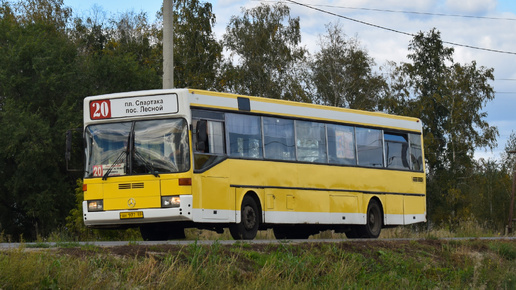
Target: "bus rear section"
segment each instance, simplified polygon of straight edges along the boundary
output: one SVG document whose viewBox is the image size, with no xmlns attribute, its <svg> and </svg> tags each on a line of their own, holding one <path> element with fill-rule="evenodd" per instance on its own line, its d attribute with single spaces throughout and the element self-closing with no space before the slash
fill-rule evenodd
<svg viewBox="0 0 516 290">
<path fill-rule="evenodd" d="M 420 120 L 413 118 L 308 104 L 201 91 L 196 90 L 192 95 L 193 152 L 196 184 L 202 184 L 194 202 L 194 221 L 208 223 L 229 222 L 230 231 L 234 239 L 253 239 L 258 229 L 272 228 L 276 237 L 289 239 L 304 238 L 324 230 L 333 230 L 346 233 L 349 238 L 377 238 L 384 227 L 426 222 L 426 201 L 422 126 Z"/>
</svg>

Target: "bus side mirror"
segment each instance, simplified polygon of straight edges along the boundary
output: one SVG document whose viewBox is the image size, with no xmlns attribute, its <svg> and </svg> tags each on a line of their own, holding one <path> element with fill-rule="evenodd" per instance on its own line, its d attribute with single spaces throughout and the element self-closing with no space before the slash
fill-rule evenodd
<svg viewBox="0 0 516 290">
<path fill-rule="evenodd" d="M 202 152 L 206 153 L 208 150 L 208 143 L 207 124 L 207 120 L 199 120 L 196 127 L 197 141 L 196 148 L 198 152 Z"/>
<path fill-rule="evenodd" d="M 79 151 L 81 150 L 74 150 L 74 145 L 73 147 L 74 139 L 74 132 L 79 132 L 83 133 L 81 129 L 77 128 L 78 129 L 73 129 L 67 130 L 66 135 L 65 157 L 67 171 L 73 172 L 82 171 L 82 169 L 80 169 L 70 168 L 70 163 L 71 165 L 72 161 L 78 162 L 79 161 L 74 159 L 81 159 L 77 157 L 77 153 L 81 152 Z M 75 158 L 71 158 L 73 154 Z"/>
<path fill-rule="evenodd" d="M 72 130 L 68 130 L 66 133 L 66 145 L 65 154 L 65 158 L 67 162 L 70 161 L 71 157 L 72 145 Z"/>
</svg>

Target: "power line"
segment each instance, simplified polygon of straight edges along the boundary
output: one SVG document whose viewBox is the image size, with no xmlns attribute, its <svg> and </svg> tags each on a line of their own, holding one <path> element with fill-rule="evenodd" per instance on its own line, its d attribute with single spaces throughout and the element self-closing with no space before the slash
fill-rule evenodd
<svg viewBox="0 0 516 290">
<path fill-rule="evenodd" d="M 345 16 L 332 12 L 315 7 L 305 4 L 290 0 L 285 0 L 288 2 L 317 11 L 355 22 L 365 25 L 392 32 L 413 37 L 417 36 L 412 33 L 405 32 L 398 30 L 382 26 L 367 22 L 359 20 Z M 486 51 L 490 52 L 507 54 L 516 55 L 516 52 L 504 51 L 495 49 L 483 48 L 470 45 L 461 44 L 447 41 L 442 41 L 443 43 L 455 46 L 468 48 L 478 50 Z"/>
<path fill-rule="evenodd" d="M 383 9 L 373 8 L 355 7 L 334 5 L 324 4 L 311 4 L 311 6 L 316 7 L 324 7 L 341 9 L 358 10 L 378 12 L 396 13 L 421 15 L 432 16 L 451 17 L 480 19 L 495 20 L 516 21 L 516 18 L 504 17 L 495 17 L 485 16 L 471 15 L 453 14 L 437 13 L 425 12 L 413 11 L 397 10 Z M 266 2 L 277 2 L 275 1 L 253 0 L 251 1 Z"/>
<path fill-rule="evenodd" d="M 491 17 L 483 16 L 463 15 L 455 14 L 433 13 L 428 12 L 406 11 L 400 10 L 378 9 L 372 8 L 350 7 L 345 6 L 327 5 L 319 5 L 315 4 L 312 6 L 316 6 L 334 8 L 346 9 L 355 10 L 372 11 L 379 12 L 398 13 L 409 14 L 424 15 L 431 16 L 454 17 L 467 18 L 482 19 L 495 20 L 499 20 L 516 21 L 516 18 Z"/>
</svg>

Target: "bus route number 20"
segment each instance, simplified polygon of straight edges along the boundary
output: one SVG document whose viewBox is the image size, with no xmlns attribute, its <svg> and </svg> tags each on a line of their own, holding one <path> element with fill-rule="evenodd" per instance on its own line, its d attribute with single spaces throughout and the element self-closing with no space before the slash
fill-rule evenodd
<svg viewBox="0 0 516 290">
<path fill-rule="evenodd" d="M 95 101 L 91 101 L 90 104 L 90 117 L 92 120 L 99 119 L 104 119 L 111 118 L 111 105 L 110 100 L 99 100 Z"/>
</svg>

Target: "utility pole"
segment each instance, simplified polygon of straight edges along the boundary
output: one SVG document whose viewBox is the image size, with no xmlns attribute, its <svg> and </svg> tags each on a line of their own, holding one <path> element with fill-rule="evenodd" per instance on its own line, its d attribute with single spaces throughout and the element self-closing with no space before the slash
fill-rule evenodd
<svg viewBox="0 0 516 290">
<path fill-rule="evenodd" d="M 163 0 L 163 89 L 169 89 L 174 88 L 174 71 L 173 48 L 173 37 L 174 33 L 173 24 L 173 0 Z"/>
<path fill-rule="evenodd" d="M 514 221 L 513 215 L 515 198 L 516 184 L 516 165 L 515 163 L 515 167 L 513 170 L 513 177 L 512 190 L 511 197 L 508 220 L 507 231 L 508 234 L 512 233 L 513 229 L 513 224 L 515 220 Z M 516 149 L 512 151 L 507 151 L 508 154 L 512 154 L 516 153 Z"/>
</svg>

